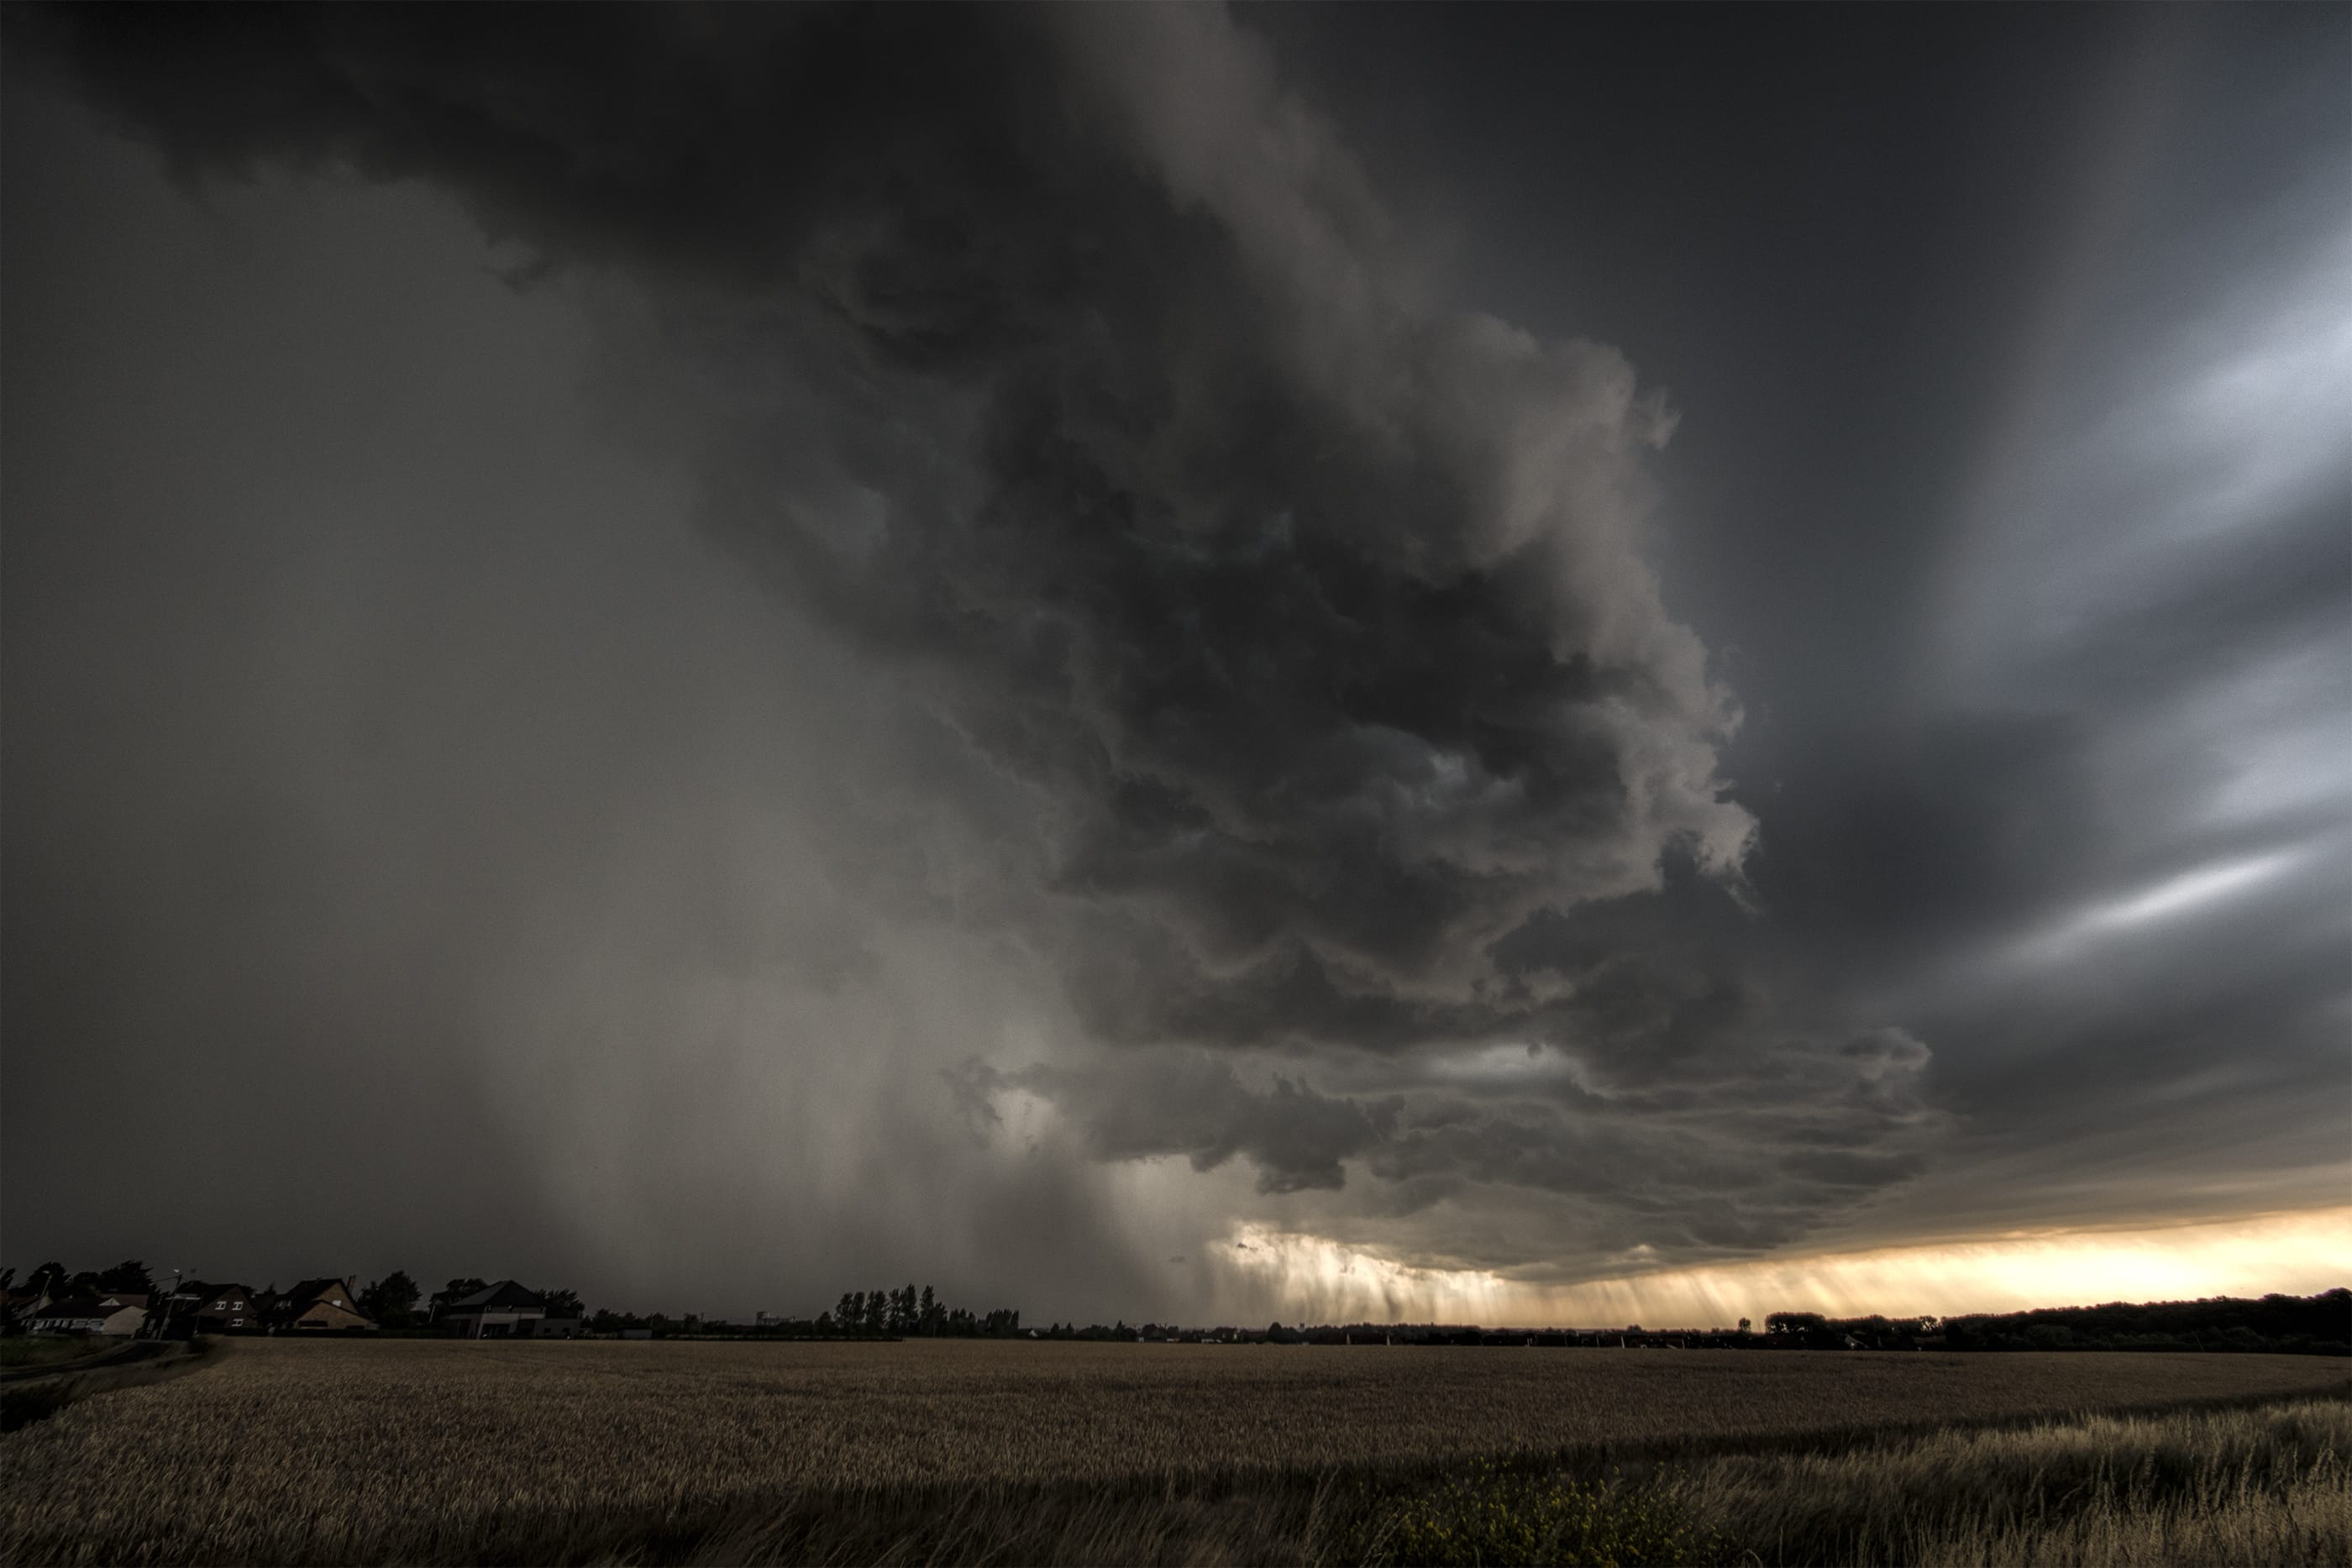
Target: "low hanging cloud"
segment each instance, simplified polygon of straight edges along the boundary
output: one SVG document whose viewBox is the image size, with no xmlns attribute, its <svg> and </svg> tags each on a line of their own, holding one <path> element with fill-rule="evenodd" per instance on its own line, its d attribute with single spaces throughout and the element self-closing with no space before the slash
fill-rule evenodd
<svg viewBox="0 0 2352 1568">
<path fill-rule="evenodd" d="M 648 396 L 646 414 L 688 426 L 708 526 L 779 596 L 902 680 L 1024 802 L 994 830 L 957 829 L 958 918 L 1002 927 L 1045 959 L 1099 1058 L 965 1068 L 956 1083 L 977 1116 L 1015 1089 L 1059 1106 L 1091 1158 L 1249 1162 L 1265 1195 L 1328 1194 L 1367 1170 L 1377 1207 L 1422 1211 L 1478 1188 L 1575 1197 L 1622 1225 L 1707 1249 L 1768 1245 L 1916 1170 L 1931 1136 L 1923 1047 L 1898 1033 L 1794 1029 L 1740 967 L 1662 939 L 1656 915 L 1628 912 L 1681 872 L 1729 908 L 1757 831 L 1717 767 L 1739 713 L 1695 633 L 1671 618 L 1640 549 L 1649 462 L 1675 416 L 1612 348 L 1549 340 L 1427 298 L 1390 218 L 1337 133 L 1281 88 L 1267 53 L 1220 10 L 1174 6 L 1069 10 L 593 10 L 553 30 L 504 8 L 138 13 L 84 7 L 11 17 L 16 37 L 63 59 L 84 95 L 195 179 L 277 166 L 453 190 L 493 238 L 524 247 L 517 287 L 577 267 L 633 278 L 688 371 Z M 1578 1069 L 1540 1092 L 1434 1084 L 1428 1053 L 1504 1043 Z M 1234 1046 L 1292 1051 L 1297 1067 L 1260 1082 L 1236 1070 Z"/>
</svg>

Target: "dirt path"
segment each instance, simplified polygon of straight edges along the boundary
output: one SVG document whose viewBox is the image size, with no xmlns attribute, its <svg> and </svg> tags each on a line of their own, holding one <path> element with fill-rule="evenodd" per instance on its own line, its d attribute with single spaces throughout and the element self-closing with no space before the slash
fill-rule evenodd
<svg viewBox="0 0 2352 1568">
<path fill-rule="evenodd" d="M 220 1350 L 215 1342 L 200 1341 L 136 1341 L 65 1364 L 14 1369 L 0 1377 L 0 1433 L 44 1419 L 67 1406 L 95 1396 L 176 1377 L 218 1360 Z"/>
</svg>

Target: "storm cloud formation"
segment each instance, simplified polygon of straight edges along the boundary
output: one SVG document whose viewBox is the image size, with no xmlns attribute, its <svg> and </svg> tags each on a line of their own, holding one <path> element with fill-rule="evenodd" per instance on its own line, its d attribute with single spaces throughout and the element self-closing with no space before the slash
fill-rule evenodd
<svg viewBox="0 0 2352 1568">
<path fill-rule="evenodd" d="M 424 573 L 462 583 L 478 566 L 585 585 L 514 634 L 550 733 L 540 747 L 445 722 L 433 661 L 383 674 L 414 793 L 479 835 L 476 862 L 402 888 L 403 908 L 464 910 L 456 933 L 387 913 L 322 967 L 413 965 L 436 1003 L 410 1021 L 496 1063 L 480 1135 L 527 1124 L 565 1225 L 638 1237 L 631 1161 L 701 1131 L 824 1197 L 794 1244 L 897 1273 L 892 1249 L 937 1249 L 921 1193 L 971 1190 L 965 1267 L 990 1280 L 1127 1279 L 1133 1252 L 1086 1172 L 1177 1159 L 1199 1188 L 1167 1244 L 1197 1249 L 1244 1208 L 1412 1259 L 1557 1277 L 1767 1249 L 1840 1226 L 1930 1172 L 1987 1102 L 1930 1090 L 1948 1038 L 1999 1035 L 1950 999 L 1990 971 L 1933 967 L 2049 920 L 2095 876 L 2084 723 L 1996 702 L 1902 744 L 1822 747 L 1853 765 L 1779 802 L 1729 783 L 1744 716 L 1697 633 L 1665 607 L 1654 504 L 1675 408 L 1618 350 L 1462 307 L 1337 128 L 1280 78 L 1266 42 L 1221 9 L 1153 8 L 592 8 L 550 22 L 512 8 L 12 12 L 10 39 L 202 198 L 237 183 L 453 197 L 489 243 L 515 310 L 573 309 L 596 324 L 593 397 L 684 485 L 674 505 L 762 597 L 774 625 L 674 563 L 630 580 L 620 519 L 474 538 L 454 524 L 388 525 Z M 2340 580 L 2265 564 L 2175 565 L 2170 664 L 2096 636 L 2051 656 L 2090 684 L 2168 689 L 2249 615 L 2303 623 L 2343 603 Z M 348 856 L 347 885 L 381 885 L 394 854 L 320 831 L 306 849 L 259 812 L 227 840 L 276 951 L 304 942 L 280 894 Z M 105 1020 L 62 978 L 10 988 L 11 1018 L 98 1044 L 158 1027 Z M 512 811 L 492 833 L 465 803 L 467 772 L 512 744 Z M 289 1033 L 369 1032 L 370 999 L 327 988 Z M 70 867 L 13 829 L 11 881 L 63 890 Z M 9 907 L 9 957 L 83 951 Z M 642 612 L 655 625 L 565 676 L 566 651 Z M 267 982 L 224 978 L 161 936 L 247 1018 Z M 1707 591 L 1745 636 L 1765 596 Z M 299 660 L 316 629 L 280 615 L 274 657 Z M 404 810 L 442 853 L 447 823 L 422 804 Z M 1825 695 L 1868 685 L 1851 666 L 1813 683 Z"/>
<path fill-rule="evenodd" d="M 1643 453 L 1664 444 L 1673 418 L 1617 353 L 1420 307 L 1362 177 L 1326 128 L 1277 91 L 1267 61 L 1219 15 L 1173 10 L 1125 16 L 789 13 L 730 24 L 626 11 L 592 21 L 543 61 L 541 32 L 510 18 L 288 17 L 180 38 L 145 18 L 100 25 L 130 46 L 92 49 L 97 87 L 197 164 L 284 157 L 448 181 L 547 266 L 608 256 L 724 291 L 722 329 L 769 382 L 776 417 L 736 429 L 711 503 L 719 522 L 775 581 L 873 648 L 918 666 L 928 693 L 974 744 L 1038 792 L 1058 890 L 1097 907 L 1077 972 L 1095 1027 L 1117 1037 L 1244 1041 L 1487 1030 L 1527 1005 L 1486 955 L 1531 915 L 1652 887 L 1669 846 L 1736 873 L 1751 825 L 1715 776 L 1714 746 L 1735 719 L 1694 635 L 1667 618 L 1636 547 Z"/>
</svg>

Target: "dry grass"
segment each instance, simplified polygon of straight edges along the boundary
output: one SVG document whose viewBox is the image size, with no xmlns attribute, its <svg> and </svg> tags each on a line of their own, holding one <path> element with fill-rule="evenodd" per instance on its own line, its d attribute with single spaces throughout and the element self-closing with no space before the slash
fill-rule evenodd
<svg viewBox="0 0 2352 1568">
<path fill-rule="evenodd" d="M 1944 1432 L 1834 1455 L 1727 1456 L 1676 1477 L 1674 1490 L 1703 1530 L 1716 1533 L 1731 1560 L 1773 1563 L 2070 1564 L 2352 1563 L 2352 1406 L 2339 1397 L 2245 1409 L 2121 1417 L 2095 1416 L 2003 1430 Z"/>
<path fill-rule="evenodd" d="M 1776 1444 L 1817 1447 L 1948 1423 L 2343 1389 L 2344 1362 L 2263 1356 L 1980 1356 L 1090 1345 L 952 1342 L 880 1344 L 246 1343 L 198 1375 L 98 1399 L 0 1439 L 0 1557 L 11 1562 L 597 1561 L 1248 1562 L 1377 1553 L 1365 1522 L 1444 1466 L 1484 1455 L 1527 1466 L 1691 1461 L 1689 1506 L 1717 1521 L 1772 1495 L 1844 1496 L 1827 1470 L 1776 1477 L 1769 1465 L 1840 1462 L 1801 1456 L 1701 1461 L 1709 1450 Z M 1994 1513 L 1956 1514 L 2000 1561 Z M 1921 1439 L 1923 1474 L 1962 1462 L 1931 1445 Z"/>
</svg>

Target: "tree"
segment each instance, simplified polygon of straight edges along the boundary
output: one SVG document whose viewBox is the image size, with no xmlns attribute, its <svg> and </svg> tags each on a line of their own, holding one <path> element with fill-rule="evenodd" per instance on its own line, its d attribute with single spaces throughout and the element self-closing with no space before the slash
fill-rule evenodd
<svg viewBox="0 0 2352 1568">
<path fill-rule="evenodd" d="M 36 1268 L 29 1276 L 26 1282 L 29 1287 L 44 1289 L 54 1296 L 61 1290 L 68 1277 L 67 1272 L 61 1263 L 50 1260 Z"/>
<path fill-rule="evenodd" d="M 359 1294 L 358 1305 L 363 1314 L 386 1326 L 401 1326 L 412 1319 L 422 1288 L 403 1270 L 395 1270 L 379 1281 L 373 1282 Z"/>
<path fill-rule="evenodd" d="M 434 1293 L 430 1300 L 435 1312 L 456 1301 L 487 1288 L 487 1281 L 478 1278 L 456 1278 L 449 1281 L 444 1290 Z"/>
<path fill-rule="evenodd" d="M 920 1331 L 926 1334 L 936 1334 L 940 1310 L 933 1289 L 930 1285 L 927 1284 L 922 1289 L 919 1303 L 919 1320 Z"/>
<path fill-rule="evenodd" d="M 149 1271 L 142 1261 L 131 1259 L 100 1273 L 96 1282 L 100 1292 L 152 1293 L 155 1287 Z"/>
<path fill-rule="evenodd" d="M 1738 1319 L 1738 1331 L 1743 1333 L 1751 1333 L 1751 1320 L 1746 1317 Z"/>
<path fill-rule="evenodd" d="M 545 1315 L 550 1318 L 583 1318 L 587 1315 L 583 1308 L 581 1299 L 575 1291 L 568 1289 L 560 1289 L 544 1292 Z"/>
</svg>

